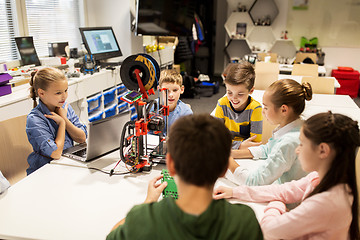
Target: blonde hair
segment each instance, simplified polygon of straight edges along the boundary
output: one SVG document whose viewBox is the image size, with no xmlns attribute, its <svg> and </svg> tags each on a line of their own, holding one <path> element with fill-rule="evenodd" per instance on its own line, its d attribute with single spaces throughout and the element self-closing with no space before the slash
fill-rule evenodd
<svg viewBox="0 0 360 240">
<path fill-rule="evenodd" d="M 255 79 L 255 71 L 253 65 L 250 63 L 245 61 L 237 64 L 229 64 L 227 68 L 225 69 L 223 74 L 227 76 L 226 77 L 224 81 L 227 84 L 233 85 L 237 85 L 244 84 L 248 90 L 250 90 L 254 87 Z"/>
<path fill-rule="evenodd" d="M 31 74 L 31 78 L 29 83 L 31 87 L 30 88 L 30 97 L 34 100 L 33 107 L 37 107 L 37 103 L 36 99 L 38 96 L 38 89 L 40 89 L 47 90 L 50 84 L 57 81 L 66 79 L 65 75 L 58 69 L 50 67 L 46 67 L 41 69 L 37 71 L 33 71 Z"/>
<path fill-rule="evenodd" d="M 278 109 L 284 104 L 292 108 L 295 114 L 299 116 L 304 110 L 305 106 L 305 100 L 310 101 L 312 98 L 312 89 L 310 84 L 306 82 L 300 84 L 294 80 L 290 79 L 284 79 L 273 82 L 266 91 L 272 91 L 271 97 L 271 101 Z"/>
<path fill-rule="evenodd" d="M 180 74 L 173 69 L 164 69 L 166 70 L 162 70 L 160 74 L 159 85 L 160 86 L 162 86 L 163 83 L 174 83 L 179 85 L 182 86 L 183 82 L 183 80 L 181 74 Z"/>
</svg>

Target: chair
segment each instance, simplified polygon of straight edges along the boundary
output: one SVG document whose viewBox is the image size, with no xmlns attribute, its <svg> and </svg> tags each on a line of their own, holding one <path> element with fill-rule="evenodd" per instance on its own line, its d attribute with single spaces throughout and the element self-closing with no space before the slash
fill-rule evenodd
<svg viewBox="0 0 360 240">
<path fill-rule="evenodd" d="M 1 131 L 0 140 L 0 169 L 5 177 L 6 177 L 11 184 L 13 184 L 19 181 L 27 175 L 26 170 L 28 167 L 27 159 L 28 155 L 32 152 L 32 147 L 27 138 L 26 131 L 26 115 L 6 120 L 0 122 L 0 133 Z"/>
<path fill-rule="evenodd" d="M 310 83 L 312 88 L 313 93 L 322 94 L 334 94 L 334 80 L 333 78 L 321 77 L 310 77 L 304 76 L 306 77 L 302 77 L 301 83 L 306 82 Z"/>
<path fill-rule="evenodd" d="M 262 138 L 262 144 L 266 144 L 271 137 L 272 137 L 272 133 L 273 131 L 277 126 L 278 125 L 273 125 L 267 120 L 265 116 L 263 116 L 263 121 Z"/>
<path fill-rule="evenodd" d="M 259 53 L 257 54 L 258 56 L 258 60 L 261 61 L 265 61 L 265 57 L 268 56 L 270 56 L 270 62 L 272 62 L 276 63 L 277 61 L 277 53 Z"/>
<path fill-rule="evenodd" d="M 255 67 L 255 89 L 260 90 L 264 90 L 269 87 L 272 83 L 278 80 L 279 70 L 279 65 L 278 63 L 260 62 L 256 62 Z"/>
<path fill-rule="evenodd" d="M 318 75 L 318 65 L 316 64 L 294 64 L 293 67 L 291 75 L 306 76 L 310 76 L 317 77 Z"/>
<path fill-rule="evenodd" d="M 303 63 L 304 59 L 309 58 L 310 58 L 315 65 L 317 62 L 317 57 L 316 53 L 307 53 L 299 52 L 297 53 L 296 54 L 295 63 Z"/>
</svg>

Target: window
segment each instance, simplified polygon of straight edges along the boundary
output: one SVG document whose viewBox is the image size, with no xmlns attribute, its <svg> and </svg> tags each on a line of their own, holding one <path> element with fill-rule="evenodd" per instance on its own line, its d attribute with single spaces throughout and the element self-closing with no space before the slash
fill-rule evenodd
<svg viewBox="0 0 360 240">
<path fill-rule="evenodd" d="M 0 62 L 13 60 L 17 59 L 18 53 L 17 55 L 17 50 L 14 38 L 18 33 L 16 9 L 15 4 L 15 0 L 0 0 Z"/>
<path fill-rule="evenodd" d="M 39 56 L 48 56 L 49 53 L 48 48 L 48 42 L 69 42 L 69 48 L 80 47 L 81 42 L 79 30 L 80 23 L 79 4 L 79 0 L 25 0 L 29 36 L 33 36 L 35 48 Z"/>
</svg>

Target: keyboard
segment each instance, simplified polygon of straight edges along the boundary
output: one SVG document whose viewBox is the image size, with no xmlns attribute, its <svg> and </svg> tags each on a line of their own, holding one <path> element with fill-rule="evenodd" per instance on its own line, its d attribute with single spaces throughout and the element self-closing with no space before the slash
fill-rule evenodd
<svg viewBox="0 0 360 240">
<path fill-rule="evenodd" d="M 82 157 L 86 157 L 86 151 L 87 153 L 86 149 L 87 150 L 85 147 L 84 149 L 82 149 L 73 153 L 74 155 Z"/>
</svg>

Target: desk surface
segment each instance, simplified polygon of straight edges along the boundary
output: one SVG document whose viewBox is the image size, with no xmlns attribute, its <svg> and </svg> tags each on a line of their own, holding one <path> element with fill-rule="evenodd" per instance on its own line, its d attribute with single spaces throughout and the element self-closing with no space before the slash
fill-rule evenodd
<svg viewBox="0 0 360 240">
<path fill-rule="evenodd" d="M 116 176 L 112 176 L 85 168 L 85 165 L 110 170 L 115 163 L 119 153 L 115 151 L 113 154 L 87 164 L 85 164 L 64 158 L 46 165 L 8 189 L 9 190 L 0 196 L 0 238 L 13 239 L 104 239 L 116 223 L 126 216 L 127 212 L 135 205 L 143 202 L 146 196 L 148 181 L 161 172 L 165 165 L 159 165 L 154 167 L 151 172 Z M 248 203 L 254 210 L 258 218 L 262 217 L 265 204 Z M 215 185 L 235 186 L 229 180 L 221 178 Z M 122 166 L 119 171 L 127 170 Z"/>
<path fill-rule="evenodd" d="M 293 65 L 289 64 L 279 64 L 279 71 L 282 72 L 286 72 L 291 73 L 293 68 Z M 323 66 L 318 66 L 318 73 L 321 75 L 325 75 L 326 73 L 326 68 Z"/>
<path fill-rule="evenodd" d="M 292 79 L 296 81 L 301 84 L 302 79 L 304 76 L 291 75 L 283 74 L 279 74 L 278 76 L 278 80 L 285 79 Z M 334 81 L 334 88 L 339 88 L 341 87 L 340 84 L 335 77 L 326 77 L 328 78 L 332 78 Z"/>
</svg>

